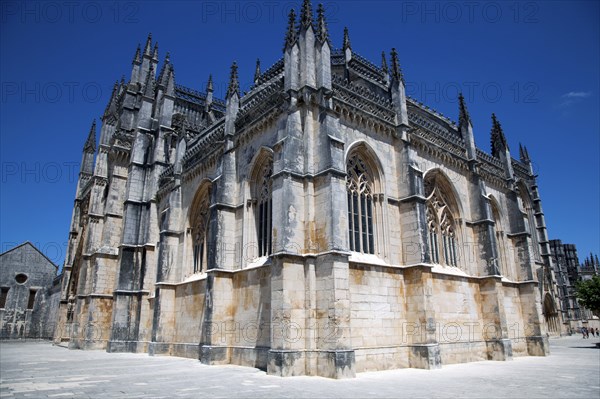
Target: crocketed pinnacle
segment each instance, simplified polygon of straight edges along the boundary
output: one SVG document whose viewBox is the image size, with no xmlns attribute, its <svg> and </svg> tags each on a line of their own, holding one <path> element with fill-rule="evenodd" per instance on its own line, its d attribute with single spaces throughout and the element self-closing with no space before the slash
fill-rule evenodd
<svg viewBox="0 0 600 399">
<path fill-rule="evenodd" d="M 519 144 L 519 152 L 520 160 L 523 162 L 529 162 L 530 160 L 530 159 L 527 148 L 520 143 Z"/>
<path fill-rule="evenodd" d="M 145 46 L 144 53 L 144 55 L 152 56 L 152 50 L 151 46 L 152 42 L 152 35 L 153 34 L 149 33 Z"/>
<path fill-rule="evenodd" d="M 317 32 L 316 36 L 318 40 L 322 43 L 326 42 L 329 43 L 329 37 L 326 19 L 325 18 L 325 12 L 324 8 L 322 4 L 318 4 L 317 11 Z"/>
<path fill-rule="evenodd" d="M 213 81 L 212 74 L 210 74 L 208 80 L 206 90 L 208 92 L 213 92 L 214 88 L 213 87 Z"/>
<path fill-rule="evenodd" d="M 505 136 L 503 132 L 502 128 L 494 113 L 492 115 L 491 145 L 491 149 L 492 155 L 497 156 L 499 155 L 501 151 L 505 151 L 508 147 Z"/>
<path fill-rule="evenodd" d="M 158 80 L 161 85 L 166 85 L 166 82 L 168 78 L 169 73 L 171 72 L 172 66 L 170 63 L 170 56 L 169 52 L 167 52 L 159 75 L 159 79 Z"/>
<path fill-rule="evenodd" d="M 391 54 L 392 70 L 392 76 L 395 80 L 400 81 L 404 83 L 404 79 L 402 71 L 400 65 L 398 57 L 398 54 L 395 48 L 392 48 Z"/>
<path fill-rule="evenodd" d="M 148 96 L 149 97 L 153 97 L 154 95 L 155 84 L 154 77 L 154 64 L 150 62 L 150 65 L 148 73 L 146 77 L 144 88 L 144 95 Z"/>
<path fill-rule="evenodd" d="M 468 111 L 465 104 L 464 99 L 462 92 L 460 92 L 458 97 L 459 103 L 459 129 L 460 131 L 463 127 L 467 127 L 470 123 L 472 126 L 472 122 Z"/>
<path fill-rule="evenodd" d="M 90 153 L 94 153 L 96 149 L 96 120 L 94 119 L 91 126 L 87 139 L 84 145 L 84 152 Z"/>
<path fill-rule="evenodd" d="M 388 73 L 388 68 L 385 51 L 382 51 L 381 56 L 381 67 L 384 73 Z"/>
<path fill-rule="evenodd" d="M 158 42 L 156 42 L 154 46 L 153 55 L 153 59 L 158 62 Z"/>
<path fill-rule="evenodd" d="M 304 0 L 304 1 L 301 7 L 300 22 L 300 31 L 308 30 L 308 28 L 313 26 L 313 20 L 312 5 L 310 0 Z"/>
<path fill-rule="evenodd" d="M 256 63 L 254 78 L 254 83 L 256 84 L 258 81 L 260 77 L 261 73 L 260 63 L 260 59 L 257 58 Z"/>
<path fill-rule="evenodd" d="M 284 45 L 284 51 L 291 47 L 295 44 L 297 40 L 296 19 L 296 14 L 294 10 L 295 9 L 291 9 L 289 15 L 287 32 L 286 33 Z"/>
<path fill-rule="evenodd" d="M 231 67 L 231 71 L 229 85 L 227 93 L 227 98 L 229 98 L 233 96 L 234 95 L 240 96 L 240 92 L 238 76 L 238 67 L 236 62 L 234 61 Z"/>
<path fill-rule="evenodd" d="M 120 86 L 124 84 L 122 81 L 121 85 L 118 80 L 116 80 L 113 86 L 113 88 L 109 102 L 106 107 L 103 115 L 105 116 L 109 114 L 113 109 L 116 105 L 117 97 L 119 93 Z"/>
<path fill-rule="evenodd" d="M 137 64 L 141 63 L 141 51 L 140 44 L 138 44 L 134 57 L 132 61 L 132 64 Z"/>
<path fill-rule="evenodd" d="M 346 27 L 344 27 L 343 44 L 343 50 L 350 49 L 351 51 L 351 44 L 350 42 L 348 28 Z"/>
</svg>

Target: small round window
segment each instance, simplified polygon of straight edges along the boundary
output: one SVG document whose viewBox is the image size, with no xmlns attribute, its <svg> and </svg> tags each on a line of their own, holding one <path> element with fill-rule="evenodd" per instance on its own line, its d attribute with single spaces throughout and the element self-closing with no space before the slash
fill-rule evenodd
<svg viewBox="0 0 600 399">
<path fill-rule="evenodd" d="M 28 279 L 28 277 L 26 274 L 20 273 L 21 274 L 17 274 L 15 277 L 16 282 L 20 284 L 24 284 Z"/>
</svg>

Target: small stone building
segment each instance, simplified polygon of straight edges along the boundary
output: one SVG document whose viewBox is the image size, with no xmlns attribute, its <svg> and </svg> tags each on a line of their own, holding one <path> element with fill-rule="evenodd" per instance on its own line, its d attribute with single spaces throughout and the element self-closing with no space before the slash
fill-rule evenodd
<svg viewBox="0 0 600 399">
<path fill-rule="evenodd" d="M 70 348 L 94 348 L 193 357 L 207 364 L 237 364 L 263 368 L 273 375 L 317 375 L 338 378 L 355 376 L 355 372 L 406 367 L 433 368 L 450 363 L 548 354 L 547 330 L 557 334 L 562 324 L 559 312 L 542 313 L 541 299 L 555 303 L 554 277 L 540 195 L 527 148 L 519 148 L 519 159 L 513 158 L 498 118 L 492 115 L 490 154 L 476 146 L 469 112 L 462 96 L 458 99 L 457 123 L 407 96 L 397 50 L 383 56 L 378 66 L 353 50 L 347 29 L 341 49 L 332 48 L 322 6 L 314 19 L 310 1 L 303 1 L 299 21 L 292 9 L 282 57 L 263 73 L 258 62 L 251 91 L 240 94 L 237 65 L 233 63 L 226 100 L 215 99 L 211 77 L 203 93 L 175 83 L 175 68 L 167 55 L 159 71 L 158 49 L 151 37 L 135 52 L 130 79 L 117 82 L 103 116 L 98 146 L 95 121 L 85 143 L 70 231 L 56 341 L 67 341 Z"/>
<path fill-rule="evenodd" d="M 60 294 L 60 277 L 57 277 L 57 266 L 50 260 L 30 242 L 26 242 L 0 255 L 0 339 L 28 338 L 49 339 L 53 338 Z"/>
</svg>

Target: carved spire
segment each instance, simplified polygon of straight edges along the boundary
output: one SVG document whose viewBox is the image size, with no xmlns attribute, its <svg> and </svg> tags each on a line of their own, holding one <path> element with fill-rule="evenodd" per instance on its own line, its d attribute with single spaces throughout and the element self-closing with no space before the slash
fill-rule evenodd
<svg viewBox="0 0 600 399">
<path fill-rule="evenodd" d="M 210 74 L 208 78 L 206 89 L 205 111 L 207 114 L 210 110 L 213 102 L 213 81 L 212 74 Z"/>
<path fill-rule="evenodd" d="M 210 74 L 208 80 L 206 89 L 207 93 L 209 92 L 213 92 L 214 88 L 213 87 L 213 81 L 212 74 Z"/>
<path fill-rule="evenodd" d="M 154 97 L 154 84 L 155 86 L 154 77 L 154 64 L 150 62 L 150 65 L 148 73 L 146 77 L 146 79 L 144 87 L 144 95 L 150 97 Z"/>
<path fill-rule="evenodd" d="M 167 52 L 159 75 L 159 79 L 158 80 L 160 85 L 166 86 L 168 77 L 168 72 L 170 71 L 171 67 L 170 60 L 170 56 L 169 52 Z"/>
<path fill-rule="evenodd" d="M 503 132 L 502 128 L 496 117 L 494 113 L 492 115 L 491 145 L 491 149 L 492 155 L 497 156 L 499 155 L 501 151 L 505 151 L 508 147 L 505 136 Z"/>
<path fill-rule="evenodd" d="M 106 116 L 111 113 L 117 100 L 117 96 L 119 95 L 120 85 L 118 79 L 114 84 L 111 96 L 109 102 L 106 107 L 103 116 Z M 121 85 L 123 84 L 122 82 Z"/>
<path fill-rule="evenodd" d="M 310 0 L 304 0 L 304 1 L 301 7 L 300 22 L 300 31 L 307 30 L 309 27 L 313 27 L 313 20 L 312 5 Z"/>
<path fill-rule="evenodd" d="M 391 74 L 392 72 L 392 78 L 396 79 L 398 81 L 402 81 L 400 82 L 405 83 L 402 71 L 400 65 L 397 52 L 395 48 L 392 48 L 391 55 L 392 69 Z"/>
<path fill-rule="evenodd" d="M 229 85 L 227 93 L 227 98 L 230 98 L 231 96 L 236 95 L 240 98 L 240 92 L 238 76 L 238 67 L 236 62 L 234 61 L 231 67 L 231 71 Z"/>
<path fill-rule="evenodd" d="M 288 25 L 285 40 L 284 47 L 284 51 L 289 48 L 290 48 L 295 44 L 297 40 L 296 19 L 296 14 L 294 10 L 295 9 L 291 9 L 289 14 Z"/>
<path fill-rule="evenodd" d="M 343 50 L 351 49 L 351 44 L 350 42 L 348 28 L 346 27 L 344 27 L 343 44 Z"/>
<path fill-rule="evenodd" d="M 257 58 L 256 63 L 254 78 L 254 85 L 257 85 L 260 77 L 261 75 L 260 63 L 260 59 Z"/>
<path fill-rule="evenodd" d="M 132 64 L 137 64 L 141 63 L 141 51 L 140 44 L 138 44 L 134 57 L 132 61 Z"/>
<path fill-rule="evenodd" d="M 459 130 L 461 130 L 465 127 L 466 127 L 470 124 L 472 127 L 472 122 L 464 101 L 464 98 L 462 92 L 460 92 L 458 97 L 459 103 Z"/>
<path fill-rule="evenodd" d="M 145 46 L 144 53 L 144 55 L 152 56 L 152 52 L 151 54 L 152 48 L 151 49 L 152 40 L 152 35 L 153 34 L 149 33 Z"/>
<path fill-rule="evenodd" d="M 96 147 L 96 120 L 94 119 L 91 126 L 87 139 L 84 145 L 84 152 L 89 153 L 95 153 Z"/>
<path fill-rule="evenodd" d="M 519 156 L 521 161 L 524 161 L 525 157 L 524 151 L 521 143 L 519 143 Z"/>
<path fill-rule="evenodd" d="M 520 143 L 519 144 L 519 155 L 521 162 L 527 163 L 531 161 L 529 156 L 527 148 Z"/>
<path fill-rule="evenodd" d="M 317 33 L 316 38 L 322 43 L 327 42 L 329 45 L 329 37 L 326 19 L 325 18 L 325 12 L 323 4 L 319 3 L 317 9 Z"/>
<path fill-rule="evenodd" d="M 381 56 L 382 56 L 381 61 L 381 67 L 384 73 L 388 74 L 388 68 L 385 51 L 382 51 Z"/>
<path fill-rule="evenodd" d="M 154 46 L 153 54 L 153 58 L 157 63 L 158 61 L 158 42 L 156 42 Z"/>
</svg>

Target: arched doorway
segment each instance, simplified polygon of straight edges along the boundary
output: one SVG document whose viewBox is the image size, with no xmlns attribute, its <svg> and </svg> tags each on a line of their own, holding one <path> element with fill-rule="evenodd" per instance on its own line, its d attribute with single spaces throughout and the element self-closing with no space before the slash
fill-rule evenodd
<svg viewBox="0 0 600 399">
<path fill-rule="evenodd" d="M 559 333 L 560 330 L 559 327 L 558 313 L 553 299 L 549 293 L 546 293 L 544 299 L 543 308 L 543 312 L 547 327 L 549 333 L 554 335 Z"/>
</svg>

